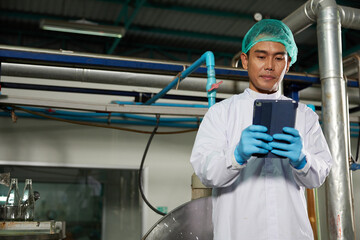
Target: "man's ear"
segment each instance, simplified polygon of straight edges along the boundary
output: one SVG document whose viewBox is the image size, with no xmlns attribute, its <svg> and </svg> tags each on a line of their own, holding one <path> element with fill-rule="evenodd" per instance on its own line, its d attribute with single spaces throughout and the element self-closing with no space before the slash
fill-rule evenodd
<svg viewBox="0 0 360 240">
<path fill-rule="evenodd" d="M 240 55 L 241 59 L 242 66 L 246 71 L 248 68 L 248 55 L 244 53 L 241 53 L 241 57 Z"/>
<path fill-rule="evenodd" d="M 291 61 L 291 57 L 289 55 L 287 63 L 286 74 L 289 70 Z"/>
</svg>

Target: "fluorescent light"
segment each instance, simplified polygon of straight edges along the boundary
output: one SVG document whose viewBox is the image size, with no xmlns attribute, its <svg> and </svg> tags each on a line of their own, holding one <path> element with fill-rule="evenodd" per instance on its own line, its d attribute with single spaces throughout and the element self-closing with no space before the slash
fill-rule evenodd
<svg viewBox="0 0 360 240">
<path fill-rule="evenodd" d="M 0 202 L 4 202 L 5 204 L 7 197 L 8 196 L 0 196 Z"/>
<path fill-rule="evenodd" d="M 121 38 L 125 33 L 125 29 L 122 27 L 116 26 L 100 25 L 96 24 L 86 21 L 82 20 L 78 21 L 71 21 L 73 22 L 68 21 L 52 20 L 44 19 L 40 21 L 40 28 L 45 30 L 65 32 L 81 34 L 93 35 L 110 37 Z"/>
</svg>

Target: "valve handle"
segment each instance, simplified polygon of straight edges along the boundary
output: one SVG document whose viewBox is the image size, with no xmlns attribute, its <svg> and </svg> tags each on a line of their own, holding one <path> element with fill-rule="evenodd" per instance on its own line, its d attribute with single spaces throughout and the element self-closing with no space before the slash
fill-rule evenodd
<svg viewBox="0 0 360 240">
<path fill-rule="evenodd" d="M 220 81 L 220 82 L 212 84 L 211 88 L 207 91 L 209 92 L 215 89 L 219 88 L 220 84 L 224 83 L 222 82 L 224 81 Z"/>
</svg>

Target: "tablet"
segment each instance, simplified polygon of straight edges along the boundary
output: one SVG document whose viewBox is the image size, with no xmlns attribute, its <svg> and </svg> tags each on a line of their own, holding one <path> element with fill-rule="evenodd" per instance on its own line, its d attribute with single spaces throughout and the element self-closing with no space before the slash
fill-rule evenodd
<svg viewBox="0 0 360 240">
<path fill-rule="evenodd" d="M 271 135 L 271 136 L 277 133 L 283 133 L 282 129 L 285 127 L 290 127 L 294 128 L 295 124 L 296 114 L 296 110 L 298 106 L 298 102 L 291 100 L 274 100 L 262 99 L 258 99 L 254 101 L 253 121 L 253 125 L 262 125 L 268 128 L 267 133 Z M 267 154 L 257 154 L 256 157 L 273 158 L 285 158 L 283 157 L 277 156 L 270 152 Z"/>
</svg>

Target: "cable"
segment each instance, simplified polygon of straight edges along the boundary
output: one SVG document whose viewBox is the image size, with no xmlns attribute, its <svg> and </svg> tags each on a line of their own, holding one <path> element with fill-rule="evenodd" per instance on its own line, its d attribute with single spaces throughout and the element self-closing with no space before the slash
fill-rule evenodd
<svg viewBox="0 0 360 240">
<path fill-rule="evenodd" d="M 25 109 L 21 107 L 15 106 L 9 106 L 14 109 L 23 111 L 31 114 L 50 119 L 64 122 L 82 125 L 89 126 L 100 127 L 105 128 L 114 129 L 132 132 L 148 134 L 150 134 L 153 132 L 137 130 L 135 129 L 125 128 L 109 125 L 102 124 L 90 123 L 86 122 L 69 120 L 56 117 L 41 113 L 35 112 L 31 110 Z M 177 134 L 191 132 L 199 130 L 195 128 L 195 129 L 182 130 L 178 131 L 160 132 L 156 132 L 156 134 Z"/>
<path fill-rule="evenodd" d="M 142 197 L 146 204 L 155 212 L 160 215 L 165 216 L 166 214 L 158 210 L 150 204 L 145 195 L 143 192 L 142 185 L 142 175 L 143 167 L 148 150 L 152 140 L 158 128 L 160 120 L 160 116 L 158 115 L 156 115 L 157 120 L 154 129 L 151 134 L 150 136 L 144 152 L 140 166 L 139 171 L 139 175 L 138 179 L 139 189 Z"/>
<path fill-rule="evenodd" d="M 157 113 L 156 118 L 156 124 L 150 136 L 143 155 L 139 170 L 138 184 L 141 195 L 146 204 L 155 212 L 160 215 L 165 216 L 166 214 L 158 210 L 154 207 L 153 207 L 144 194 L 142 187 L 142 173 L 143 167 L 148 150 L 153 138 L 156 133 L 159 134 L 169 134 L 182 133 L 194 131 L 197 131 L 197 129 L 186 130 L 182 131 L 166 132 L 161 132 L 157 133 L 157 131 L 160 121 L 160 117 Z M 30 110 L 15 106 L 10 106 L 14 109 L 15 109 L 27 112 L 35 115 L 54 120 L 60 121 L 77 124 L 83 125 L 94 126 L 98 127 L 111 128 L 121 130 L 136 132 L 141 133 L 149 133 L 149 132 L 130 129 L 117 127 L 106 125 L 89 123 L 85 122 L 75 121 L 63 119 L 47 115 L 42 113 L 38 113 Z"/>
</svg>

